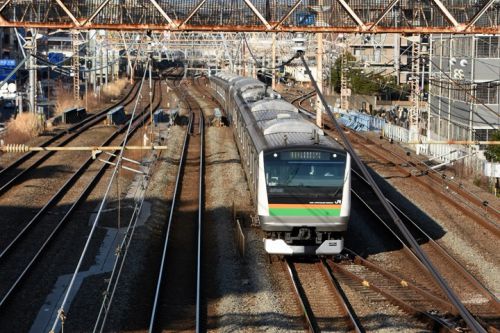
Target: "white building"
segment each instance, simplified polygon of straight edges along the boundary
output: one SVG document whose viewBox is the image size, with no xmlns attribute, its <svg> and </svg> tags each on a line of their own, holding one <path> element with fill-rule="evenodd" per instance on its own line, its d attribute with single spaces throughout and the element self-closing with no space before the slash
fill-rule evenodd
<svg viewBox="0 0 500 333">
<path fill-rule="evenodd" d="M 477 35 L 473 36 L 461 35 L 432 35 L 431 39 L 430 100 L 430 130 L 437 138 L 449 140 L 488 140 L 493 130 L 500 128 L 500 59 L 499 36 Z"/>
</svg>

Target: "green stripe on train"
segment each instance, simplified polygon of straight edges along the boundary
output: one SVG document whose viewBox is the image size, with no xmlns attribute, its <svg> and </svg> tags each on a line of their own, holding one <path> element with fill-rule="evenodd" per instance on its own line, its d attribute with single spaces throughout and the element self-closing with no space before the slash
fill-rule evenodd
<svg viewBox="0 0 500 333">
<path fill-rule="evenodd" d="M 340 208 L 313 208 L 309 209 L 299 208 L 270 208 L 269 210 L 270 216 L 340 216 Z"/>
</svg>

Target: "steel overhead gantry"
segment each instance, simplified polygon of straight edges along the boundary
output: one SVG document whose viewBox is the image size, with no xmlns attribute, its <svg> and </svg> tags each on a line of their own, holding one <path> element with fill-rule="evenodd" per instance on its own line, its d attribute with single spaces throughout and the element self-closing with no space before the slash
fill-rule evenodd
<svg viewBox="0 0 500 333">
<path fill-rule="evenodd" d="M 0 0 L 0 27 L 20 27 L 85 30 L 90 29 L 135 30 L 203 31 L 236 32 L 240 31 L 255 32 L 306 32 L 385 33 L 437 33 L 500 34 L 500 3 L 496 0 L 431 0 L 425 1 L 401 0 L 321 0 L 321 15 L 317 14 L 317 2 L 310 0 L 183 0 L 146 0 L 142 1 L 90 0 L 85 1 L 63 0 Z"/>
</svg>

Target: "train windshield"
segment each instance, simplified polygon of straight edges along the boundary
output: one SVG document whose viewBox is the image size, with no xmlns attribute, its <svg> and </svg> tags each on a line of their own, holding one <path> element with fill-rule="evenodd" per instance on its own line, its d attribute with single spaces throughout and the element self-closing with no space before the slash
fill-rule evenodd
<svg viewBox="0 0 500 333">
<path fill-rule="evenodd" d="M 341 153 L 329 151 L 283 151 L 281 152 L 273 152 L 265 154 L 264 160 L 266 184 L 268 189 L 269 194 L 290 194 L 294 193 L 298 194 L 298 189 L 304 193 L 314 193 L 314 191 L 331 193 L 340 193 L 343 186 L 346 162 L 346 155 Z"/>
</svg>

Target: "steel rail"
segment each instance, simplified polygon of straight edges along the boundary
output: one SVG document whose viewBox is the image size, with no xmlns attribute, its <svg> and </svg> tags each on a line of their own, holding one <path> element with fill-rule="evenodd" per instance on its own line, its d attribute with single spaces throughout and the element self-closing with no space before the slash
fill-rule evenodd
<svg viewBox="0 0 500 333">
<path fill-rule="evenodd" d="M 418 243 L 390 205 L 386 201 L 382 191 L 375 182 L 373 178 L 364 164 L 353 148 L 347 137 L 335 119 L 323 95 L 320 90 L 304 57 L 304 53 L 302 52 L 297 54 L 301 59 L 306 71 L 310 78 L 313 85 L 316 90 L 326 112 L 329 116 L 334 126 L 345 145 L 347 150 L 358 167 L 369 182 L 371 187 L 385 209 L 402 233 L 405 239 L 410 245 L 415 254 L 430 272 L 435 280 L 439 285 L 449 299 L 457 309 L 470 329 L 476 332 L 486 333 L 486 331 L 470 313 L 437 270 L 428 257 L 421 249 Z"/>
<path fill-rule="evenodd" d="M 399 215 L 403 217 L 402 221 L 407 223 L 411 227 L 415 229 L 416 233 L 420 233 L 414 237 L 427 242 L 433 248 L 437 251 L 451 263 L 456 269 L 462 273 L 465 278 L 479 290 L 482 294 L 488 298 L 494 303 L 497 310 L 500 314 L 500 304 L 498 298 L 481 283 L 459 262 L 454 258 L 438 243 L 430 236 L 414 221 L 399 208 L 397 204 L 386 198 L 387 202 L 396 210 Z M 357 176 L 367 184 L 368 184 L 365 178 L 353 171 Z"/>
<path fill-rule="evenodd" d="M 425 170 L 418 166 L 423 164 L 421 161 L 413 162 L 406 159 L 392 151 L 386 149 L 377 144 L 372 140 L 363 136 L 355 131 L 350 131 L 350 133 L 358 138 L 366 141 L 386 151 L 392 155 L 415 168 L 423 175 L 428 175 L 433 182 L 440 185 L 444 182 L 461 197 L 462 204 L 454 200 L 444 193 L 435 189 L 421 177 L 413 177 L 414 180 L 431 191 L 435 193 L 475 221 L 490 231 L 496 236 L 500 236 L 500 229 L 499 225 L 489 218 L 486 212 L 481 212 L 477 210 L 466 209 L 463 204 L 471 207 L 471 203 L 477 208 L 487 210 L 494 219 L 500 219 L 500 212 L 493 207 L 487 205 L 478 197 L 461 188 L 460 185 L 452 182 L 447 178 L 443 180 L 440 173 L 425 166 Z M 400 165 L 383 156 L 372 149 L 369 153 L 388 162 L 394 163 L 394 167 L 411 177 L 413 174 Z M 301 106 L 301 103 L 307 99 L 306 94 L 301 101 L 300 97 L 292 101 L 300 100 L 299 105 L 299 110 L 303 112 L 307 117 L 315 119 L 315 115 Z M 331 121 L 326 121 L 325 123 L 331 124 Z"/>
<path fill-rule="evenodd" d="M 316 95 L 316 91 L 314 90 L 310 92 L 296 98 L 289 102 L 292 104 L 296 105 L 300 112 L 301 112 L 309 118 L 314 119 L 316 118 L 316 115 L 304 108 L 302 105 L 303 102 L 311 98 L 315 95 Z"/>
<path fill-rule="evenodd" d="M 327 264 L 325 259 L 321 259 L 321 268 L 325 274 L 329 281 L 331 285 L 336 297 L 342 308 L 344 313 L 349 319 L 349 324 L 354 331 L 358 333 L 366 332 L 361 324 L 345 293 L 342 290 L 338 282 L 331 269 Z"/>
<path fill-rule="evenodd" d="M 464 191 L 461 191 L 460 187 L 447 181 L 445 184 L 453 188 L 460 197 L 461 203 L 454 200 L 447 195 L 443 191 L 439 191 L 422 177 L 416 176 L 418 177 L 413 177 L 414 181 L 423 186 L 443 199 L 469 217 L 490 231 L 496 236 L 500 236 L 500 227 L 490 218 L 485 213 L 472 209 L 468 209 L 463 205 L 466 205 L 471 208 L 471 203 L 476 209 L 485 208 L 483 202 Z M 400 159 L 406 163 L 417 169 L 421 176 L 426 175 L 430 177 L 429 180 L 433 183 L 439 185 L 438 188 L 443 188 L 443 178 L 436 171 L 419 169 L 416 163 L 406 160 L 402 157 L 391 151 L 387 151 L 392 155 Z M 369 153 L 394 164 L 394 167 L 401 172 L 412 176 L 413 174 L 405 169 L 404 167 L 386 158 L 372 149 Z M 500 215 L 492 206 L 490 211 L 493 218 L 500 218 Z M 361 136 L 357 133 L 352 131 L 357 136 Z"/>
<path fill-rule="evenodd" d="M 444 308 L 452 310 L 453 308 L 452 304 L 444 300 L 428 291 L 421 288 L 411 282 L 410 283 L 410 279 L 406 279 L 402 277 L 396 275 L 366 259 L 362 257 L 350 249 L 346 248 L 345 247 L 345 251 L 354 256 L 354 262 L 360 264 L 381 274 L 385 277 L 393 281 L 397 284 L 403 285 L 435 303 Z"/>
<path fill-rule="evenodd" d="M 485 287 L 454 258 L 449 255 L 447 251 L 443 248 L 422 230 L 392 202 L 386 199 L 389 204 L 408 222 L 411 223 L 413 228 L 417 229 L 421 237 L 425 237 L 433 250 L 439 255 L 449 262 L 462 277 L 481 294 L 492 302 L 498 313 L 500 313 L 500 304 L 497 297 Z M 352 192 L 367 208 L 371 213 L 375 215 L 378 219 L 403 246 L 404 251 L 415 264 L 421 266 L 428 275 L 432 278 L 432 276 L 422 263 L 408 247 L 404 240 L 399 237 L 396 231 L 392 230 L 390 226 L 386 224 L 384 220 L 366 201 L 362 199 L 361 195 L 352 190 Z M 456 314 L 455 307 L 450 303 L 444 301 L 440 298 L 430 294 L 422 289 L 415 287 L 410 283 L 406 282 L 407 286 L 415 291 L 425 298 L 431 300 L 436 304 L 442 306 L 452 313 Z M 414 314 L 421 314 L 428 315 L 425 311 L 418 310 L 400 299 L 389 294 L 385 293 L 384 295 L 403 307 L 407 309 Z M 375 268 L 375 264 L 367 264 L 367 260 L 360 257 L 356 259 L 362 261 L 364 265 L 377 270 L 386 277 L 393 280 L 399 279 L 391 273 L 384 271 L 380 268 Z M 444 321 L 444 323 L 440 318 L 429 315 L 428 317 L 434 320 L 441 325 L 445 324 L 449 328 L 454 328 Z M 353 171 L 356 176 L 366 182 L 366 180 L 354 171 Z M 411 278 L 400 280 L 405 281 L 411 280 Z M 355 253 L 347 249 L 348 252 Z M 491 327 L 487 327 L 489 332 Z M 426 254 L 429 251 L 425 250 Z"/>
<path fill-rule="evenodd" d="M 0 309 L 5 305 L 27 275 L 38 261 L 42 255 L 53 242 L 55 238 L 65 224 L 68 222 L 76 208 L 82 203 L 97 184 L 110 164 L 104 162 L 96 174 L 83 190 L 78 197 L 69 208 L 61 219 L 20 274 L 0 301 Z M 149 105 L 144 108 L 143 112 L 123 125 L 107 138 L 103 144 L 107 144 L 112 141 L 120 134 L 126 130 L 128 122 L 134 123 L 130 133 L 133 134 L 138 130 L 149 115 L 148 111 Z M 35 222 L 35 217 L 16 237 L 0 255 L 0 260 L 5 260 L 5 256 L 10 254 L 10 250 L 22 240 L 27 230 L 31 228 Z M 93 157 L 89 157 L 75 173 L 70 180 L 74 178 L 79 178 L 94 161 Z M 112 162 L 116 157 L 116 155 L 110 155 L 107 161 Z M 43 215 L 37 214 L 36 218 L 40 219 Z M 160 102 L 156 104 L 155 109 L 159 107 Z M 121 141 L 123 145 L 124 140 Z M 75 179 L 72 183 L 76 181 Z"/>
<path fill-rule="evenodd" d="M 202 277 L 203 279 L 202 264 L 203 260 L 202 253 L 203 218 L 204 196 L 204 133 L 205 121 L 203 113 L 200 106 L 200 125 L 199 133 L 201 142 L 200 143 L 200 162 L 199 185 L 198 191 L 199 191 L 198 215 L 197 256 L 197 265 L 196 269 L 197 273 L 196 281 L 196 332 L 198 333 L 202 332 Z"/>
<path fill-rule="evenodd" d="M 297 273 L 293 264 L 290 258 L 286 257 L 284 261 L 285 268 L 287 272 L 297 297 L 297 300 L 300 306 L 303 311 L 303 316 L 306 323 L 310 331 L 314 333 L 321 331 L 316 320 L 313 313 L 304 291 L 300 283 Z"/>
<path fill-rule="evenodd" d="M 200 110 L 200 126 L 199 130 L 200 140 L 200 167 L 198 191 L 199 195 L 198 205 L 197 238 L 197 252 L 196 275 L 196 316 L 195 331 L 199 333 L 203 331 L 202 322 L 202 281 L 203 275 L 202 264 L 203 260 L 202 253 L 202 248 L 203 242 L 202 238 L 203 230 L 203 218 L 204 196 L 204 153 L 205 119 L 203 111 L 197 102 L 195 102 L 198 106 Z M 206 90 L 197 78 L 197 84 L 202 90 Z M 187 100 L 193 97 L 190 96 L 185 99 L 190 104 Z"/>
<path fill-rule="evenodd" d="M 159 309 L 158 300 L 162 292 L 162 287 L 166 261 L 166 252 L 168 248 L 174 213 L 177 208 L 176 202 L 179 194 L 179 187 L 186 164 L 187 152 L 190 140 L 190 135 L 194 135 L 193 131 L 195 122 L 194 105 L 193 107 L 192 97 L 179 92 L 179 95 L 183 95 L 185 101 L 190 111 L 190 118 L 187 130 L 185 135 L 179 167 L 175 184 L 173 197 L 166 232 L 164 238 L 164 244 L 157 284 L 149 326 L 149 332 L 154 332 L 157 328 L 157 318 Z M 198 193 L 198 205 L 197 224 L 196 229 L 197 233 L 196 256 L 196 289 L 195 296 L 196 300 L 195 309 L 195 329 L 197 333 L 203 331 L 202 322 L 202 280 L 203 276 L 202 267 L 203 256 L 202 252 L 203 218 L 203 212 L 204 198 L 203 194 L 204 188 L 203 174 L 204 162 L 204 119 L 202 111 L 200 107 L 199 124 L 200 148 L 199 176 Z M 175 89 L 179 90 L 180 86 Z"/>
<path fill-rule="evenodd" d="M 132 240 L 136 229 L 138 220 L 145 200 L 146 191 L 151 179 L 153 170 L 152 164 L 148 169 L 147 173 L 143 174 L 143 180 L 146 184 L 143 183 L 142 194 L 138 200 L 136 196 L 138 192 L 138 189 L 134 195 L 135 199 L 134 208 L 130 218 L 128 226 L 121 243 L 119 246 L 118 254 L 109 278 L 106 290 L 104 293 L 103 300 L 93 329 L 93 333 L 98 331 L 102 333 L 105 327 L 106 323 L 120 279 L 130 246 Z M 155 107 L 155 111 L 161 106 L 162 94 L 160 93 L 160 100 Z M 157 162 L 162 152 L 160 151 L 158 155 L 155 155 L 152 162 Z M 161 82 L 160 84 L 160 91 L 161 93 Z M 100 331 L 98 329 L 100 325 Z"/>
<path fill-rule="evenodd" d="M 500 211 L 490 206 L 486 205 L 482 199 L 470 192 L 464 189 L 458 184 L 447 177 L 443 180 L 443 174 L 431 168 L 422 161 L 411 156 L 411 159 L 402 157 L 396 153 L 385 148 L 369 138 L 365 137 L 354 131 L 350 132 L 360 139 L 372 144 L 377 147 L 387 152 L 413 167 L 422 175 L 427 175 L 436 183 L 444 183 L 458 193 L 465 199 L 466 199 L 477 208 L 487 209 L 495 220 L 500 220 Z M 488 220 L 496 229 L 495 234 L 499 235 L 500 233 L 499 226 L 489 219 Z M 476 213 L 487 218 L 485 214 L 481 214 L 477 211 Z M 400 165 L 396 165 L 397 168 L 404 170 Z M 373 153 L 382 156 L 374 151 Z"/>
<path fill-rule="evenodd" d="M 119 172 L 120 162 L 121 164 L 124 151 L 122 147 L 118 155 L 118 161 L 113 169 L 111 176 L 108 183 L 102 200 L 99 205 L 97 212 L 89 232 L 77 264 L 71 276 L 71 279 L 65 292 L 58 312 L 59 314 L 54 321 L 50 331 L 55 331 L 59 328 L 59 324 L 62 330 L 66 316 L 64 314 L 67 303 L 79 272 L 83 264 L 83 262 L 88 250 L 99 220 L 101 216 L 114 180 Z M 124 146 L 128 142 L 131 126 L 132 128 L 132 123 L 130 122 L 125 133 L 125 137 Z M 138 103 L 141 98 L 136 98 L 132 114 L 132 118 L 136 114 Z M 142 89 L 146 75 L 145 71 L 141 83 L 140 91 Z"/>
<path fill-rule="evenodd" d="M 479 281 L 458 261 L 453 257 L 438 243 L 430 236 L 414 221 L 399 208 L 397 204 L 387 198 L 384 199 L 393 207 L 402 218 L 403 223 L 407 224 L 415 230 L 414 234 L 418 233 L 414 237 L 429 244 L 436 252 L 444 258 L 472 285 L 482 294 L 492 302 L 500 315 L 500 304 L 498 298 Z M 357 177 L 368 184 L 367 180 L 353 170 Z M 364 205 L 368 205 L 367 203 L 363 201 Z"/>
<path fill-rule="evenodd" d="M 403 246 L 403 250 L 408 256 L 417 266 L 421 267 L 426 275 L 432 278 L 432 276 L 422 263 L 408 247 L 402 238 L 392 229 L 390 227 L 382 217 L 363 199 L 361 195 L 356 192 L 355 190 L 351 190 L 352 193 L 370 212 L 372 214 L 382 223 L 393 236 Z M 433 298 L 434 301 L 441 306 L 451 313 L 456 314 L 455 309 L 452 304 L 439 298 Z"/>
<path fill-rule="evenodd" d="M 59 139 L 63 138 L 67 134 L 72 133 L 66 139 L 57 145 L 59 147 L 63 146 L 70 142 L 82 133 L 102 120 L 111 109 L 123 103 L 131 95 L 133 90 L 137 87 L 137 82 L 129 91 L 126 96 L 114 105 L 102 111 L 88 117 L 84 120 L 72 126 L 66 130 L 61 132 L 48 140 L 47 140 L 40 145 L 42 147 L 47 147 Z M 24 169 L 15 176 L 10 179 L 0 187 L 0 196 L 2 195 L 25 175 L 30 171 L 38 166 L 55 153 L 50 151 L 34 163 L 25 169 Z M 34 156 L 37 152 L 32 151 L 25 154 L 10 164 L 0 171 L 0 177 L 4 175 L 7 172 L 12 170 L 29 159 Z M 123 104 L 125 105 L 130 104 L 132 100 Z"/>
<path fill-rule="evenodd" d="M 293 104 L 297 103 L 299 104 L 305 100 L 306 100 L 316 95 L 316 91 L 314 90 L 313 90 L 309 92 L 297 97 L 296 98 L 291 100 L 290 103 Z"/>
<path fill-rule="evenodd" d="M 49 200 L 28 223 L 17 235 L 0 253 L 0 261 L 10 252 L 17 243 L 19 239 L 22 239 L 27 231 L 44 216 L 48 209 L 55 205 L 60 198 L 65 194 L 78 179 L 85 170 L 90 165 L 94 158 L 89 157 L 89 159 L 81 165 L 81 166 Z M 108 144 L 110 142 L 126 129 L 128 125 L 127 124 L 136 120 L 139 116 L 134 119 L 130 119 L 127 123 L 123 125 L 118 129 L 107 139 L 106 139 L 104 144 Z"/>
<path fill-rule="evenodd" d="M 402 308 L 402 309 L 418 319 L 425 319 L 428 323 L 432 323 L 448 329 L 450 332 L 456 328 L 452 323 L 449 323 L 436 316 L 431 315 L 427 312 L 419 310 L 412 305 L 395 295 L 388 291 L 383 287 L 376 284 L 376 282 L 365 280 L 367 279 L 351 272 L 340 265 L 329 260 L 329 267 L 334 270 L 348 277 L 350 281 L 355 281 L 359 284 L 365 285 L 377 293 L 382 295 L 391 302 Z"/>
<path fill-rule="evenodd" d="M 165 272 L 165 266 L 170 235 L 174 213 L 177 204 L 177 200 L 179 193 L 179 184 L 180 186 L 182 172 L 185 165 L 186 155 L 189 138 L 189 133 L 191 132 L 193 124 L 193 115 L 191 112 L 188 127 L 185 134 L 180 161 L 176 178 L 172 201 L 166 230 L 163 237 L 163 248 L 160 263 L 155 294 L 153 300 L 153 305 L 148 330 L 151 333 L 156 329 L 156 325 L 159 302 L 162 290 L 162 284 Z"/>
<path fill-rule="evenodd" d="M 78 129 L 97 117 L 108 112 L 113 108 L 121 104 L 131 95 L 133 90 L 137 87 L 137 81 L 134 85 L 120 101 L 114 105 L 100 112 L 91 115 L 85 119 L 78 123 L 52 137 L 41 144 L 40 146 L 45 147 L 64 136 L 65 135 Z M 29 153 L 22 156 L 1 170 L 0 171 L 0 176 L 2 176 L 5 172 L 10 170 L 16 167 L 37 153 Z"/>
</svg>

